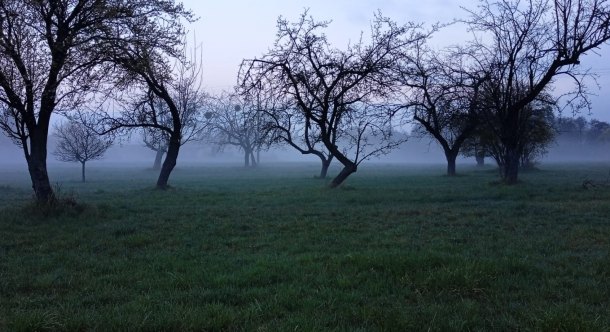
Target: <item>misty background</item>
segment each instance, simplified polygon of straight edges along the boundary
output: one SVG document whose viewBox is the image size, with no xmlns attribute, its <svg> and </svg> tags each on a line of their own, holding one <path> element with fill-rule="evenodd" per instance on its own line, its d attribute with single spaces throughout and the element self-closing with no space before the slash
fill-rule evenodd
<svg viewBox="0 0 610 332">
<path fill-rule="evenodd" d="M 543 167 L 544 163 L 568 162 L 610 162 L 610 142 L 592 144 L 586 140 L 578 141 L 559 136 L 554 142 L 550 144 L 548 153 L 539 162 L 539 167 Z M 446 161 L 441 148 L 428 137 L 411 136 L 408 141 L 388 154 L 377 158 L 372 158 L 369 163 L 436 164 L 446 166 Z M 121 142 L 117 142 L 105 153 L 103 160 L 95 160 L 88 162 L 89 167 L 104 166 L 131 166 L 151 169 L 156 153 L 145 146 L 139 134 L 135 133 L 129 138 L 123 138 Z M 182 148 L 178 160 L 178 168 L 182 165 L 219 165 L 223 164 L 236 165 L 243 165 L 243 152 L 234 147 L 228 146 L 219 151 L 216 145 L 200 141 L 186 143 Z M 261 151 L 260 167 L 272 167 L 274 163 L 291 162 L 304 162 L 319 163 L 319 159 L 314 156 L 303 156 L 289 146 L 283 146 Z M 0 138 L 0 166 L 4 168 L 13 168 L 27 174 L 26 163 L 21 150 L 3 134 Z M 56 138 L 51 135 L 49 141 L 49 151 L 48 164 L 51 168 L 55 166 L 65 166 L 71 164 L 56 160 L 53 154 L 56 144 Z M 475 159 L 461 156 L 458 159 L 458 174 L 460 165 L 476 165 Z M 495 164 L 489 156 L 485 161 L 489 164 Z M 72 163 L 76 167 L 78 163 Z"/>
<path fill-rule="evenodd" d="M 276 37 L 276 23 L 279 15 L 293 21 L 308 7 L 310 15 L 318 19 L 332 21 L 326 32 L 331 44 L 340 47 L 358 39 L 363 31 L 368 31 L 374 13 L 378 12 L 398 22 L 409 21 L 430 24 L 438 22 L 450 22 L 467 14 L 463 7 L 473 7 L 476 1 L 432 0 L 424 2 L 413 0 L 385 0 L 372 2 L 364 0 L 339 0 L 335 1 L 315 0 L 288 1 L 272 0 L 257 2 L 245 0 L 213 1 L 184 0 L 184 6 L 191 9 L 200 20 L 188 26 L 190 42 L 194 41 L 202 46 L 203 89 L 213 94 L 223 90 L 231 90 L 236 83 L 237 71 L 243 59 L 255 58 L 266 52 Z M 589 82 L 592 106 L 591 114 L 561 114 L 565 117 L 582 116 L 588 120 L 593 119 L 610 122 L 610 66 L 607 60 L 610 56 L 610 48 L 603 47 L 596 53 L 589 54 L 581 59 L 583 68 L 591 68 L 591 72 L 597 76 L 596 81 Z M 610 162 L 610 143 L 590 144 L 584 140 L 576 141 L 558 137 L 549 147 L 547 154 L 539 161 L 541 165 L 548 162 Z M 102 160 L 93 160 L 88 163 L 90 167 L 106 165 L 151 167 L 156 153 L 145 147 L 140 134 L 135 133 L 129 138 L 124 138 L 109 149 Z M 374 158 L 368 162 L 421 164 L 426 163 L 444 165 L 446 161 L 441 149 L 430 138 L 410 137 L 408 141 L 399 148 L 380 158 Z M 220 151 L 212 144 L 197 141 L 187 143 L 181 149 L 177 165 L 220 164 L 242 165 L 244 154 L 232 146 L 226 146 Z M 303 156 L 288 146 L 261 151 L 261 166 L 266 167 L 278 162 L 320 162 L 316 156 Z M 0 135 L 0 167 L 19 167 L 20 171 L 27 173 L 23 152 L 4 135 Z M 470 38 L 464 26 L 454 25 L 435 34 L 431 42 L 436 46 L 454 45 Z M 69 164 L 57 161 L 53 155 L 57 139 L 50 133 L 48 151 L 48 163 L 50 167 Z M 475 164 L 474 158 L 458 158 L 458 165 Z M 65 121 L 60 115 L 55 114 L 51 122 Z M 555 93 L 561 93 L 562 83 L 557 81 Z M 486 158 L 486 164 L 493 164 L 492 158 Z"/>
</svg>

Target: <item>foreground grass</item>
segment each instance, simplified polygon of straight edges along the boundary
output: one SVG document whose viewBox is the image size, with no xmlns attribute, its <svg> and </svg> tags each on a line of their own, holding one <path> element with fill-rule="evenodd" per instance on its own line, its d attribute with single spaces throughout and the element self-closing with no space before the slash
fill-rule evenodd
<svg viewBox="0 0 610 332">
<path fill-rule="evenodd" d="M 0 319 L 0 330 L 14 331 L 109 330 L 151 331 L 250 330 L 268 331 L 287 330 L 485 330 L 610 331 L 610 189 L 583 190 L 583 178 L 604 179 L 609 169 L 601 165 L 557 166 L 523 175 L 524 183 L 511 187 L 494 184 L 496 172 L 470 169 L 454 179 L 441 176 L 442 168 L 406 169 L 402 166 L 371 166 L 360 171 L 342 189 L 330 190 L 312 176 L 316 167 L 279 168 L 254 170 L 206 168 L 178 169 L 172 179 L 175 189 L 164 192 L 151 189 L 156 174 L 139 169 L 91 171 L 92 184 L 79 184 L 76 176 L 61 170 L 51 175 L 60 180 L 63 195 L 74 196 L 86 205 L 44 219 L 27 208 L 30 195 L 26 181 L 4 172 L 0 186 Z"/>
</svg>

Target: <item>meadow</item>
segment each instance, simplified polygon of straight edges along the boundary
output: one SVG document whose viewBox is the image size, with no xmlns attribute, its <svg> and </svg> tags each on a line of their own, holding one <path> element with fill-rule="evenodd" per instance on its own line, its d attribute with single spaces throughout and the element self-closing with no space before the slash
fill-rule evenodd
<svg viewBox="0 0 610 332">
<path fill-rule="evenodd" d="M 157 173 L 144 167 L 89 167 L 88 183 L 80 183 L 78 167 L 52 167 L 50 172 L 60 196 L 79 203 L 59 210 L 33 208 L 27 173 L 0 168 L 0 331 L 367 331 L 458 331 L 511 330 L 534 331 L 610 331 L 610 187 L 582 188 L 583 180 L 606 181 L 610 168 L 608 164 L 553 164 L 522 174 L 522 183 L 514 186 L 498 185 L 496 169 L 458 166 L 459 177 L 443 177 L 443 166 L 366 164 L 339 189 L 327 189 L 323 180 L 314 179 L 318 165 L 284 164 L 245 169 L 238 166 L 179 166 L 170 179 L 171 190 L 153 190 Z"/>
</svg>

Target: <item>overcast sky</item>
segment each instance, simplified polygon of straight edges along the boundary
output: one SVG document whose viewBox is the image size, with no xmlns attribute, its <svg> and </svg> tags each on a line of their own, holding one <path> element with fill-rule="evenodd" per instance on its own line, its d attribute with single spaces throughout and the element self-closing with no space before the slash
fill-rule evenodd
<svg viewBox="0 0 610 332">
<path fill-rule="evenodd" d="M 260 56 L 271 47 L 276 35 L 276 21 L 280 15 L 291 21 L 296 21 L 305 8 L 309 8 L 309 13 L 317 20 L 333 20 L 327 31 L 330 40 L 338 47 L 343 47 L 351 40 L 356 40 L 362 31 L 368 31 L 374 14 L 378 9 L 384 15 L 400 23 L 411 21 L 421 23 L 448 22 L 455 18 L 464 17 L 465 13 L 461 6 L 474 8 L 478 1 L 466 0 L 289 0 L 230 0 L 216 1 L 184 0 L 183 3 L 199 17 L 199 21 L 189 26 L 189 30 L 196 36 L 197 43 L 202 45 L 204 54 L 204 83 L 209 90 L 218 91 L 231 88 L 236 82 L 237 71 L 242 59 Z M 602 88 L 599 92 L 595 86 L 590 87 L 599 96 L 593 98 L 594 109 L 592 117 L 610 121 L 610 45 L 606 45 L 601 51 L 602 57 L 592 54 L 582 59 L 583 66 L 592 66 L 594 72 L 600 75 L 598 81 Z M 467 39 L 468 35 L 457 27 L 434 36 L 433 42 L 438 45 L 454 44 Z"/>
</svg>

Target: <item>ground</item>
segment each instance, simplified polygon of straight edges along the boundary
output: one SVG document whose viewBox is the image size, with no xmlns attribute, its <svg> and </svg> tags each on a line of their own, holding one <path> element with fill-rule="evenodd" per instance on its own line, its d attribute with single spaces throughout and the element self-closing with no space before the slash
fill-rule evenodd
<svg viewBox="0 0 610 332">
<path fill-rule="evenodd" d="M 443 166 L 365 165 L 339 189 L 327 189 L 323 181 L 315 179 L 317 165 L 266 165 L 253 171 L 234 166 L 178 166 L 170 181 L 173 187 L 166 191 L 153 190 L 156 173 L 143 167 L 101 168 L 91 164 L 88 183 L 79 183 L 78 167 L 50 169 L 60 197 L 77 201 L 79 205 L 34 213 L 26 171 L 0 170 L 0 331 L 72 331 L 76 330 L 183 331 L 232 330 L 261 331 L 489 330 L 610 331 L 610 188 L 582 188 L 583 180 L 606 181 L 610 166 L 602 164 L 542 165 L 541 169 L 522 174 L 522 183 L 515 186 L 498 185 L 496 170 L 461 166 L 461 175 L 452 179 L 443 175 Z"/>
</svg>

